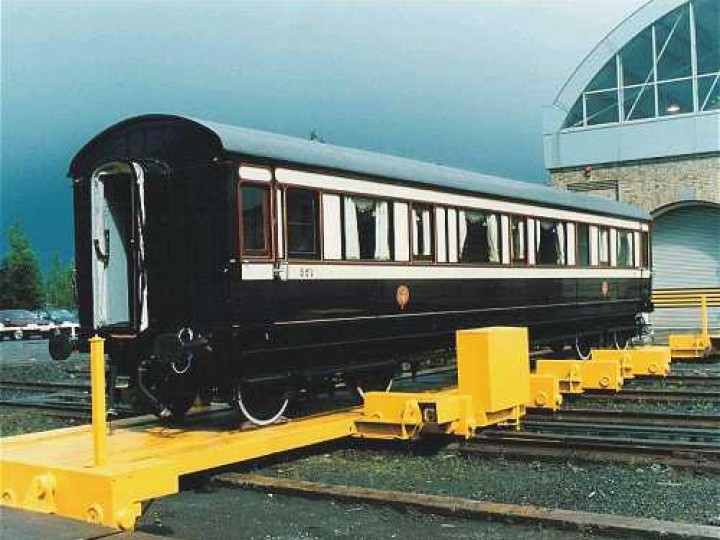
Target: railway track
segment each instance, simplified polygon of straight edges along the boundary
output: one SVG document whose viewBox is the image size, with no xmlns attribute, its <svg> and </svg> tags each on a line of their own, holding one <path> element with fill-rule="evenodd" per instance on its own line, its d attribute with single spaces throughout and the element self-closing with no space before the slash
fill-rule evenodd
<svg viewBox="0 0 720 540">
<path fill-rule="evenodd" d="M 638 412 L 607 410 L 564 409 L 556 413 L 534 411 L 529 413 L 522 422 L 522 431 L 493 428 L 483 430 L 470 442 L 459 447 L 460 453 L 537 459 L 574 459 L 631 463 L 646 462 L 720 472 L 720 415 L 685 414 L 662 412 Z"/>
<path fill-rule="evenodd" d="M 645 389 L 625 388 L 621 391 L 616 393 L 611 393 L 603 391 L 587 390 L 582 394 L 583 398 L 588 399 L 622 401 L 651 402 L 701 402 L 720 403 L 720 391 L 706 391 L 684 390 L 660 389 Z"/>
<path fill-rule="evenodd" d="M 82 391 L 90 391 L 90 385 L 87 383 L 52 381 L 12 381 L 4 380 L 0 382 L 0 389 L 24 390 L 31 391 L 63 390 Z"/>
<path fill-rule="evenodd" d="M 544 459 L 557 460 L 574 459 L 587 461 L 628 463 L 633 464 L 643 463 L 662 464 L 676 467 L 720 473 L 720 445 L 713 443 L 667 439 L 663 440 L 631 437 L 626 433 L 620 436 L 577 434 L 573 433 L 549 433 L 522 431 L 514 432 L 494 429 L 484 431 L 469 442 L 458 447 L 462 454 L 523 459 Z"/>
<path fill-rule="evenodd" d="M 5 397 L 0 400 L 0 406 L 10 408 L 22 410 L 34 410 L 41 411 L 48 416 L 59 417 L 88 418 L 91 413 L 91 406 L 90 385 L 82 382 L 56 381 L 25 381 L 3 380 L 0 384 L 0 389 Z"/>
<path fill-rule="evenodd" d="M 661 427 L 676 426 L 681 428 L 712 429 L 720 430 L 720 415 L 710 415 L 668 412 L 643 412 L 600 409 L 576 409 L 569 408 L 554 412 L 538 410 L 529 412 L 525 418 L 525 422 L 530 421 L 556 421 L 583 422 L 591 424 L 604 425 L 630 424 L 640 426 L 657 426 Z"/>
<path fill-rule="evenodd" d="M 638 377 L 625 382 L 625 388 L 638 388 L 636 389 L 664 387 L 671 388 L 689 388 L 694 389 L 699 388 L 716 389 L 720 388 L 720 376 L 710 375 L 685 375 L 671 374 L 664 378 Z"/>
</svg>

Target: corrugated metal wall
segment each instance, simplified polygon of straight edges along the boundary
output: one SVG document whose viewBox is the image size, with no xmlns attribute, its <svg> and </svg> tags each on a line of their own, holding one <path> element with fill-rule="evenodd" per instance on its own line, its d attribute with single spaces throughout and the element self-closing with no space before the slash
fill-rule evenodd
<svg viewBox="0 0 720 540">
<path fill-rule="evenodd" d="M 699 205 L 679 208 L 658 216 L 654 223 L 652 239 L 653 271 L 653 288 L 658 289 L 713 287 L 720 287 L 720 209 Z M 698 330 L 700 317 L 698 309 L 673 308 L 656 310 L 652 317 L 653 325 L 659 331 L 669 328 L 676 329 L 684 328 Z M 720 329 L 720 308 L 710 309 L 710 328 L 716 330 Z"/>
</svg>

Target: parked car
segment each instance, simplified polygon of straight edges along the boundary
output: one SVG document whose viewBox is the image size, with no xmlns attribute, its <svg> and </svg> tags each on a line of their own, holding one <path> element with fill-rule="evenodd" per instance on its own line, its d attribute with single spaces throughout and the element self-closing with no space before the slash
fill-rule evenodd
<svg viewBox="0 0 720 540">
<path fill-rule="evenodd" d="M 17 327 L 10 326 L 0 321 L 0 340 L 3 340 L 7 338 L 19 340 L 23 338 L 23 333 L 21 328 Z"/>
<path fill-rule="evenodd" d="M 44 317 L 57 325 L 61 325 L 78 324 L 78 318 L 76 314 L 66 309 L 51 309 L 46 311 Z"/>
<path fill-rule="evenodd" d="M 0 311 L 0 321 L 6 331 L 3 335 L 7 334 L 16 339 L 27 339 L 34 336 L 44 337 L 48 336 L 51 331 L 55 329 L 55 325 L 49 321 L 38 317 L 37 315 L 28 310 L 16 309 Z"/>
<path fill-rule="evenodd" d="M 45 319 L 54 325 L 54 334 L 63 333 L 68 334 L 73 338 L 75 337 L 76 331 L 79 326 L 79 322 L 77 314 L 67 309 L 50 309 L 45 312 Z"/>
</svg>

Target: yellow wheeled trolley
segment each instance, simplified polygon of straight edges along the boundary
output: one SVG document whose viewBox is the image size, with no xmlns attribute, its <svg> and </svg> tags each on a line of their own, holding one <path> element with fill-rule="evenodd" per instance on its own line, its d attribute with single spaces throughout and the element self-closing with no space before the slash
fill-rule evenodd
<svg viewBox="0 0 720 540">
<path fill-rule="evenodd" d="M 123 529 L 132 529 L 145 501 L 178 492 L 180 476 L 348 437 L 410 439 L 431 432 L 469 438 L 478 427 L 501 423 L 516 424 L 524 414 L 530 394 L 527 329 L 523 328 L 488 328 L 457 332 L 459 387 L 435 392 L 407 393 L 367 393 L 364 407 L 306 418 L 249 430 L 239 429 L 235 411 L 193 413 L 181 424 L 170 424 L 146 417 L 116 422 L 110 430 L 105 420 L 103 340 L 96 338 L 91 341 L 93 401 L 93 425 L 0 439 L 0 501 L 2 505 L 55 514 Z"/>
</svg>

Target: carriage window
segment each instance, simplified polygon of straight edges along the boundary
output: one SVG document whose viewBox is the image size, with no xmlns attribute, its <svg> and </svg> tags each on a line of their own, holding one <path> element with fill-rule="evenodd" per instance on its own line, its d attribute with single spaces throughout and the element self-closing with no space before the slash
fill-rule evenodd
<svg viewBox="0 0 720 540">
<path fill-rule="evenodd" d="M 412 211 L 411 223 L 412 231 L 412 258 L 415 260 L 433 260 L 433 250 L 434 226 L 432 216 L 432 207 L 428 205 L 420 205 L 412 204 Z"/>
<path fill-rule="evenodd" d="M 618 230 L 617 233 L 617 241 L 616 246 L 617 266 L 624 267 L 633 267 L 634 253 L 633 241 L 634 233 L 630 231 Z"/>
<path fill-rule="evenodd" d="M 343 207 L 343 216 L 344 248 L 345 258 L 349 260 L 389 260 L 391 251 L 391 232 L 393 228 L 392 205 L 386 201 L 366 198 L 345 196 Z"/>
<path fill-rule="evenodd" d="M 288 258 L 313 259 L 319 259 L 318 224 L 318 194 L 310 190 L 289 188 L 286 193 L 287 236 Z"/>
<path fill-rule="evenodd" d="M 610 263 L 610 233 L 608 228 L 604 227 L 598 227 L 598 261 L 599 265 L 603 265 L 608 266 Z"/>
<path fill-rule="evenodd" d="M 242 252 L 247 255 L 262 256 L 269 256 L 269 236 L 268 232 L 269 216 L 269 191 L 268 187 L 244 184 L 241 188 L 242 212 Z"/>
<path fill-rule="evenodd" d="M 513 263 L 527 263 L 527 221 L 525 217 L 511 216 L 510 224 L 511 232 L 511 238 L 512 260 Z"/>
<path fill-rule="evenodd" d="M 458 236 L 459 260 L 464 263 L 483 262 L 499 263 L 501 259 L 500 252 L 500 220 L 498 215 L 472 210 L 458 210 Z"/>
<path fill-rule="evenodd" d="M 576 228 L 577 246 L 577 265 L 585 267 L 590 266 L 590 228 L 588 224 L 577 224 Z"/>
<path fill-rule="evenodd" d="M 649 232 L 640 232 L 640 259 L 639 264 L 641 268 L 649 268 L 650 263 L 649 246 Z"/>
<path fill-rule="evenodd" d="M 566 243 L 565 224 L 559 221 L 541 220 L 536 220 L 536 263 L 540 265 L 566 265 Z"/>
</svg>

